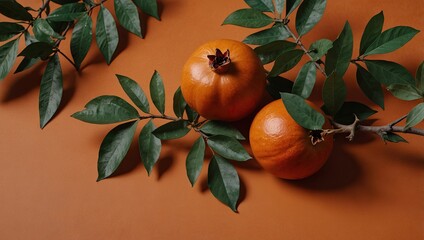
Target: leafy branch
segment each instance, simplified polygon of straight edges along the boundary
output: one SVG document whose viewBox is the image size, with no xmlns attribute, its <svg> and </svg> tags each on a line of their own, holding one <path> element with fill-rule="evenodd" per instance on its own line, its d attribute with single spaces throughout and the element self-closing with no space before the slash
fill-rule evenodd
<svg viewBox="0 0 424 240">
<path fill-rule="evenodd" d="M 248 44 L 259 45 L 255 50 L 264 65 L 273 63 L 268 75 L 268 89 L 271 95 L 277 99 L 281 97 L 289 113 L 300 125 L 312 131 L 323 128 L 324 117 L 309 106 L 305 101 L 310 95 L 315 85 L 316 77 L 316 69 L 326 78 L 322 91 L 323 109 L 327 116 L 331 118 L 333 125 L 336 129 L 323 129 L 323 134 L 334 133 L 349 133 L 349 138 L 353 138 L 355 130 L 375 133 L 381 136 L 386 141 L 397 142 L 404 141 L 397 133 L 405 133 L 422 135 L 423 130 L 411 128 L 424 120 L 424 103 L 419 103 L 401 120 L 406 119 L 405 127 L 395 126 L 398 122 L 384 126 L 366 126 L 359 123 L 378 112 L 363 103 L 346 101 L 347 90 L 343 77 L 351 63 L 357 67 L 356 75 L 358 84 L 363 93 L 375 104 L 384 110 L 384 94 L 382 86 L 400 100 L 424 100 L 424 62 L 419 66 L 415 78 L 400 64 L 384 60 L 367 60 L 368 56 L 388 53 L 399 49 L 414 37 L 419 31 L 411 27 L 405 26 L 397 26 L 383 31 L 384 16 L 383 11 L 372 17 L 366 26 L 361 39 L 359 55 L 353 59 L 353 35 L 349 22 L 346 22 L 339 36 L 333 41 L 326 39 L 320 39 L 311 44 L 309 48 L 302 42 L 301 38 L 315 27 L 322 17 L 326 6 L 326 0 L 315 0 L 303 1 L 299 0 L 285 1 L 259 0 L 245 0 L 250 8 L 237 10 L 231 14 L 224 20 L 223 24 L 230 24 L 250 28 L 261 28 L 271 24 L 270 28 L 256 32 L 246 37 L 243 41 Z M 280 76 L 294 67 L 299 63 L 304 54 L 311 60 L 303 66 L 293 82 Z M 289 27 L 290 16 L 296 10 L 295 26 L 297 34 Z M 281 17 L 284 9 L 286 9 L 285 18 Z"/>
<path fill-rule="evenodd" d="M 30 68 L 41 61 L 48 62 L 41 81 L 39 104 L 40 122 L 40 127 L 44 128 L 54 115 L 60 105 L 63 89 L 63 79 L 59 55 L 71 64 L 77 71 L 81 71 L 81 64 L 87 55 L 91 45 L 93 32 L 95 32 L 97 46 L 108 64 L 111 63 L 116 52 L 119 40 L 117 25 L 111 13 L 104 5 L 107 0 L 96 1 L 90 0 L 76 0 L 72 1 L 56 0 L 45 0 L 37 11 L 23 6 L 14 0 L 0 1 L 0 14 L 17 21 L 15 22 L 0 22 L 0 41 L 11 40 L 0 47 L 0 80 L 6 77 L 11 70 L 18 56 L 24 57 L 16 69 L 15 74 Z M 160 21 L 156 0 L 114 0 L 115 15 L 120 25 L 128 31 L 142 38 L 142 29 L 138 9 Z M 70 48 L 72 57 L 68 56 L 60 49 L 60 44 L 72 29 Z M 96 19 L 97 23 L 93 30 L 92 12 L 96 7 L 100 9 Z M 26 47 L 18 54 L 18 43 L 24 35 Z M 56 4 L 53 11 L 50 11 L 52 3 Z M 32 16 L 31 12 L 36 12 L 36 16 Z M 26 28 L 21 24 L 27 24 Z"/>
<path fill-rule="evenodd" d="M 188 154 L 186 160 L 187 175 L 191 184 L 195 184 L 201 172 L 205 156 L 206 146 L 210 148 L 212 156 L 208 169 L 208 186 L 214 196 L 236 212 L 239 196 L 240 184 L 237 172 L 229 160 L 240 161 L 246 161 L 251 158 L 239 141 L 246 140 L 241 133 L 224 122 L 204 120 L 200 121 L 201 117 L 186 104 L 179 87 L 175 93 L 173 99 L 173 110 L 176 117 L 165 114 L 165 92 L 163 82 L 158 72 L 155 71 L 150 81 L 150 97 L 159 114 L 151 113 L 149 102 L 146 95 L 137 82 L 125 76 L 117 75 L 120 85 L 131 100 L 144 114 L 139 114 L 138 110 L 125 100 L 117 96 L 100 96 L 87 103 L 84 110 L 73 114 L 72 117 L 85 122 L 97 124 L 110 124 L 124 122 L 112 129 L 105 137 L 100 147 L 98 163 L 98 181 L 110 177 L 120 165 L 128 151 L 138 124 L 143 120 L 149 120 L 142 129 L 138 138 L 140 157 L 149 176 L 160 155 L 162 140 L 170 140 L 184 137 L 192 130 L 199 135 Z M 154 125 L 153 119 L 167 120 L 168 122 L 158 127 Z"/>
</svg>

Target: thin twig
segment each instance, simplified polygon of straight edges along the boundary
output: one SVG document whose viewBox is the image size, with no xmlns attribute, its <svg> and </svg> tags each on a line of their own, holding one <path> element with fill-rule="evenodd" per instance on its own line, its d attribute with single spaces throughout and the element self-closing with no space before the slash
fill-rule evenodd
<svg viewBox="0 0 424 240">
<path fill-rule="evenodd" d="M 295 40 L 295 42 L 304 52 L 314 63 L 314 64 L 319 71 L 323 74 L 323 76 L 327 78 L 328 77 L 325 71 L 322 67 L 318 62 L 319 61 L 314 61 L 313 57 L 310 55 L 310 51 L 306 49 L 306 48 L 303 44 L 300 39 L 300 37 L 297 37 L 287 24 L 285 24 L 283 23 L 285 28 L 293 39 Z"/>
<path fill-rule="evenodd" d="M 165 115 L 158 115 L 151 114 L 144 116 L 140 116 L 139 118 L 140 120 L 147 119 L 164 119 L 168 120 L 177 121 L 181 119 Z"/>
<path fill-rule="evenodd" d="M 78 71 L 79 68 L 78 67 L 70 58 L 59 49 L 57 49 L 57 52 L 63 56 L 66 60 L 72 64 L 74 68 Z"/>
</svg>

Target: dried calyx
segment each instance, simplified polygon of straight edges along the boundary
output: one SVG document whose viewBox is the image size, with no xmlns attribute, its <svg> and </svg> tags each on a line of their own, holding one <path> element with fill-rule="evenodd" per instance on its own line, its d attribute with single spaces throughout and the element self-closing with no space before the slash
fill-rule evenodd
<svg viewBox="0 0 424 240">
<path fill-rule="evenodd" d="M 207 57 L 209 60 L 209 65 L 213 71 L 220 69 L 224 66 L 229 65 L 227 64 L 231 63 L 230 55 L 230 51 L 227 49 L 223 54 L 220 49 L 216 49 L 216 54 L 214 55 L 207 55 Z"/>
<path fill-rule="evenodd" d="M 309 136 L 311 140 L 312 145 L 315 145 L 320 142 L 324 141 L 324 137 L 325 133 L 323 130 L 311 130 L 309 134 Z"/>
</svg>

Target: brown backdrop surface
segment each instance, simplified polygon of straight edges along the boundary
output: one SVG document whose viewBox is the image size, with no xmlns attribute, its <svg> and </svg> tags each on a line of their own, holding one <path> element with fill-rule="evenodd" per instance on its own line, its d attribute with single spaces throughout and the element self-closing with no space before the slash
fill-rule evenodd
<svg viewBox="0 0 424 240">
<path fill-rule="evenodd" d="M 162 22 L 147 18 L 146 39 L 140 39 L 121 30 L 120 53 L 110 66 L 106 65 L 94 44 L 84 62 L 82 72 L 76 73 L 68 62 L 61 58 L 65 82 L 63 104 L 54 120 L 43 130 L 38 129 L 38 85 L 42 71 L 41 67 L 8 77 L 0 85 L 0 239 L 424 239 L 424 157 L 423 138 L 406 135 L 409 144 L 385 144 L 374 136 L 360 135 L 350 144 L 341 135 L 337 138 L 334 152 L 329 161 L 319 173 L 303 181 L 282 181 L 268 174 L 259 168 L 255 162 L 237 165 L 242 184 L 241 204 L 237 215 L 215 199 L 206 188 L 207 165 L 205 164 L 197 184 L 192 189 L 185 173 L 185 158 L 195 136 L 191 135 L 181 140 L 165 143 L 160 160 L 149 178 L 140 162 L 136 144 L 132 146 L 117 176 L 96 183 L 98 150 L 102 139 L 113 126 L 87 125 L 68 116 L 81 109 L 90 100 L 98 95 L 113 94 L 126 98 L 114 74 L 123 74 L 135 79 L 148 91 L 148 82 L 154 70 L 158 70 L 164 79 L 167 93 L 167 108 L 170 113 L 172 95 L 179 84 L 180 71 L 185 60 L 196 47 L 207 40 L 225 38 L 241 40 L 254 30 L 230 26 L 220 26 L 225 17 L 233 11 L 246 6 L 242 0 L 232 1 L 160 0 Z M 303 41 L 307 46 L 314 40 L 321 38 L 335 39 L 348 19 L 354 32 L 356 56 L 362 31 L 370 17 L 383 9 L 386 18 L 384 29 L 398 25 L 408 25 L 421 30 L 424 25 L 424 2 L 412 0 L 403 1 L 329 0 L 323 19 Z M 410 43 L 396 52 L 380 57 L 401 63 L 413 74 L 424 57 L 424 34 L 420 33 Z M 417 102 L 405 103 L 387 95 L 386 110 L 377 114 L 375 124 L 384 124 L 406 113 Z M 349 99 L 367 102 L 356 86 L 354 75 L 355 69 L 351 66 L 345 79 L 350 88 Z M 69 41 L 64 41 L 62 49 L 69 54 Z M 284 75 L 292 80 L 297 75 L 296 70 Z M 21 1 L 36 7 L 33 1 Z M 312 99 L 317 101 L 318 89 Z M 109 0 L 106 5 L 111 8 L 113 4 Z"/>
</svg>

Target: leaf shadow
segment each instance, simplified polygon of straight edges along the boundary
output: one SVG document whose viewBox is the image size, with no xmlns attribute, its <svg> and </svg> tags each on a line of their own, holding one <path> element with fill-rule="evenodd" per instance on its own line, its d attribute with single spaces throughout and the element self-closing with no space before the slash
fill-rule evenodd
<svg viewBox="0 0 424 240">
<path fill-rule="evenodd" d="M 131 145 L 129 150 L 127 154 L 119 166 L 116 170 L 109 178 L 111 178 L 127 174 L 135 169 L 141 162 L 138 150 L 138 143 L 137 145 L 134 141 Z"/>
<path fill-rule="evenodd" d="M 119 41 L 116 50 L 113 55 L 112 61 L 115 61 L 118 56 L 128 47 L 129 39 L 129 37 L 131 33 L 122 27 L 120 26 L 118 27 Z"/>
<path fill-rule="evenodd" d="M 347 187 L 355 182 L 361 177 L 362 171 L 360 166 L 355 158 L 345 150 L 342 143 L 340 144 L 336 142 L 333 150 L 332 154 L 326 163 L 318 172 L 311 176 L 304 179 L 298 180 L 286 180 L 280 179 L 281 182 L 288 183 L 293 185 L 299 187 L 312 190 L 325 191 L 329 191 L 334 190 L 343 189 Z"/>
<path fill-rule="evenodd" d="M 156 171 L 157 175 L 157 180 L 159 181 L 163 176 L 167 172 L 173 167 L 175 158 L 174 157 L 172 154 L 168 153 L 163 156 L 161 156 L 157 163 L 156 163 L 154 167 Z"/>
<path fill-rule="evenodd" d="M 386 159 L 393 161 L 401 161 L 401 163 L 409 165 L 412 168 L 417 168 L 424 169 L 424 155 L 417 154 L 409 151 L 408 152 L 404 151 L 400 151 L 396 149 L 387 147 L 387 155 L 391 156 L 391 157 Z M 386 143 L 389 144 L 396 144 L 394 143 Z M 399 144 L 406 144 L 404 143 L 396 143 Z"/>
<path fill-rule="evenodd" d="M 24 96 L 38 87 L 39 87 L 43 73 L 46 63 L 44 62 L 38 64 L 32 68 L 22 72 L 15 75 L 16 76 L 13 80 L 13 82 L 10 86 L 5 95 L 1 101 L 4 103 L 6 103 L 16 99 Z"/>
</svg>

